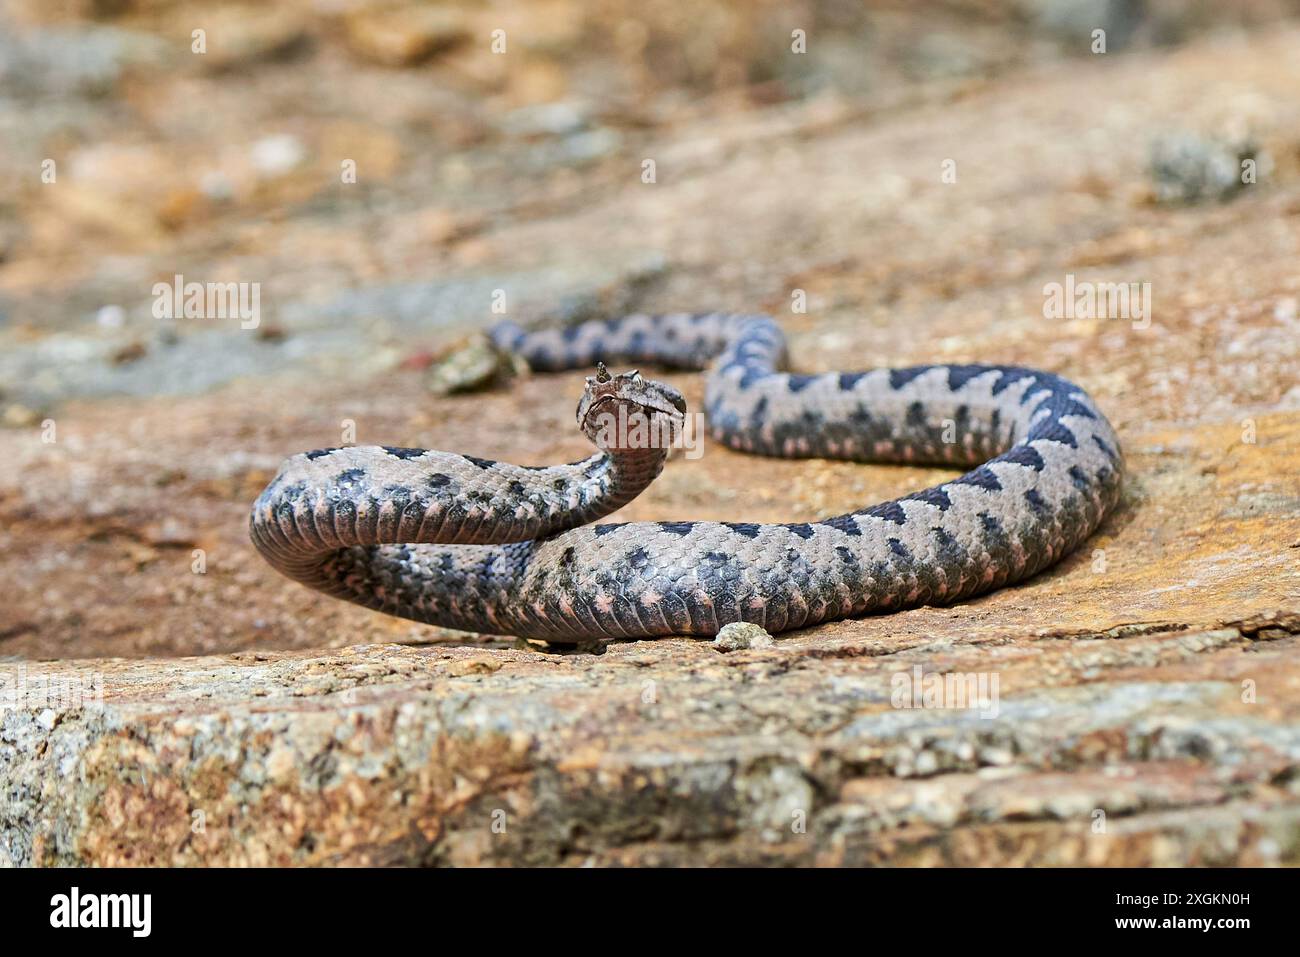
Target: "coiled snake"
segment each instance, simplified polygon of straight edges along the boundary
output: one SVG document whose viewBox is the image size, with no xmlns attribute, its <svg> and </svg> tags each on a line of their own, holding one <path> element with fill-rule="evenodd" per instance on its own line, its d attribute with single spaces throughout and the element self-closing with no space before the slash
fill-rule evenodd
<svg viewBox="0 0 1300 957">
<path fill-rule="evenodd" d="M 315 589 L 390 614 L 458 629 L 559 640 L 714 634 L 728 622 L 753 622 L 772 632 L 873 612 L 960 600 L 1025 578 L 1055 562 L 1089 536 L 1118 499 L 1124 463 L 1114 430 L 1082 389 L 1053 374 L 1017 367 L 951 364 L 804 375 L 783 372 L 786 346 L 779 326 L 769 317 L 722 314 L 641 316 L 528 333 L 508 323 L 491 331 L 494 340 L 545 372 L 619 361 L 689 369 L 708 368 L 705 411 L 712 437 L 734 449 L 761 455 L 977 466 L 957 478 L 895 500 L 814 522 L 771 524 L 670 521 L 590 525 L 630 501 L 659 474 L 669 450 L 643 437 L 681 429 L 686 405 L 676 389 L 631 373 L 590 377 L 578 408 L 578 424 L 602 449 L 581 462 L 543 467 L 514 465 L 450 452 L 388 447 L 350 447 L 313 451 L 291 457 L 253 505 L 250 537 L 277 570 Z M 650 429 L 601 429 L 619 416 Z"/>
</svg>

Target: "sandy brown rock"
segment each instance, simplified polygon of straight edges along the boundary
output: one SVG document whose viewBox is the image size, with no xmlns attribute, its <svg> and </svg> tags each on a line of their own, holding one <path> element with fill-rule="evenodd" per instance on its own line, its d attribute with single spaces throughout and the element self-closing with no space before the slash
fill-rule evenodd
<svg viewBox="0 0 1300 957">
<path fill-rule="evenodd" d="M 360 69 L 335 91 L 338 117 L 294 125 L 303 166 L 138 228 L 93 215 L 113 192 L 15 193 L 22 221 L 0 276 L 0 408 L 0 488 L 0 857 L 11 863 L 1300 864 L 1300 281 L 1294 269 L 1300 240 L 1300 31 L 1287 26 L 1170 49 L 1022 64 L 990 39 L 971 75 L 942 44 L 922 50 L 918 85 L 883 85 L 870 100 L 835 95 L 656 119 L 659 101 L 647 93 L 640 127 L 600 141 L 600 111 L 574 108 L 545 124 L 485 113 L 412 71 Z M 488 393 L 434 398 L 418 362 L 486 323 L 498 288 L 518 320 L 575 320 L 613 309 L 766 308 L 781 318 L 801 370 L 937 361 L 993 361 L 1045 367 L 1083 383 L 1119 428 L 1130 467 L 1123 504 L 1084 549 L 1036 579 L 965 604 L 831 624 L 721 655 L 706 641 L 668 640 L 563 650 L 418 626 L 320 597 L 275 576 L 246 538 L 248 506 L 288 453 L 349 441 L 446 448 L 527 463 L 571 460 L 587 452 L 571 421 L 583 373 L 527 377 Z M 699 460 L 677 459 L 621 519 L 814 520 L 937 482 L 946 470 L 753 459 L 709 445 Z M 1154 202 L 1147 160 L 1156 133 L 1230 134 L 1244 116 L 1273 162 L 1268 175 L 1230 200 L 1167 208 Z M 160 328 L 148 319 L 150 284 L 179 270 L 200 278 L 262 280 L 272 335 L 218 323 Z M 193 94 L 278 136 L 276 107 L 199 74 L 136 92 L 136 107 L 162 137 L 184 138 L 176 107 Z M 1043 316 L 1044 286 L 1067 277 L 1152 284 L 1151 323 Z M 329 51 L 272 75 L 282 101 L 309 102 L 329 76 Z M 555 80 L 544 70 L 502 78 L 510 111 Z M 964 707 L 908 706 L 950 679 Z M 671 373 L 695 409 L 702 403 L 700 376 Z M 90 196 L 73 256 L 67 209 Z M 876 42 L 901 42 L 903 23 L 885 16 Z M 359 182 L 339 184 L 340 162 L 356 155 Z M 657 183 L 639 181 L 643 158 L 657 159 Z M 956 160 L 957 182 L 940 181 L 944 159 Z M 431 111 L 444 123 L 419 139 Z"/>
<path fill-rule="evenodd" d="M 345 31 L 349 48 L 359 56 L 383 65 L 397 67 L 417 64 L 468 40 L 468 28 L 463 17 L 454 10 L 435 7 L 411 6 L 402 8 L 385 10 L 362 9 L 345 18 Z"/>
<path fill-rule="evenodd" d="M 102 681 L 103 696 L 51 715 L 18 709 L 6 715 L 0 737 L 7 788 L 5 853 L 15 863 L 680 863 L 684 862 L 1154 864 L 1293 863 L 1300 827 L 1295 788 L 1299 618 L 1271 623 L 1279 637 L 1261 640 L 1238 628 L 1206 632 L 1168 631 L 1132 638 L 1040 639 L 1011 643 L 914 643 L 805 634 L 768 649 L 717 656 L 705 642 L 670 641 L 557 659 L 522 651 L 474 652 L 371 644 L 331 654 L 280 653 L 197 659 L 27 665 L 23 688 Z M 992 672 L 1000 683 L 992 707 L 981 711 L 894 707 L 914 672 Z"/>
</svg>

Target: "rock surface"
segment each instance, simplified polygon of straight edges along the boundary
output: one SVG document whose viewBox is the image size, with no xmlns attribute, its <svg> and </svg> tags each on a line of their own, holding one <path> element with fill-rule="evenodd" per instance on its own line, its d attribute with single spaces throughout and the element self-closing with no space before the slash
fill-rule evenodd
<svg viewBox="0 0 1300 957">
<path fill-rule="evenodd" d="M 0 254 L 0 716 L 0 862 L 18 864 L 679 864 L 1300 864 L 1300 139 L 1300 28 L 1291 23 L 1155 49 L 1135 39 L 1126 52 L 1068 59 L 1008 52 L 997 18 L 916 48 L 903 14 L 881 14 L 868 41 L 883 54 L 862 94 L 830 42 L 799 66 L 734 45 L 671 80 L 712 100 L 675 114 L 673 90 L 645 89 L 622 105 L 619 129 L 577 77 L 552 69 L 552 57 L 584 40 L 523 18 L 506 26 L 521 56 L 504 62 L 475 47 L 486 23 L 418 69 L 350 64 L 349 83 L 330 82 L 348 44 L 293 4 L 275 34 L 315 39 L 235 72 L 171 63 L 173 82 L 150 86 L 111 76 L 155 141 L 114 130 L 104 103 L 5 101 L 0 132 L 24 131 L 0 162 Z M 720 655 L 707 641 L 677 639 L 564 649 L 416 626 L 323 598 L 276 577 L 246 540 L 247 507 L 286 454 L 346 442 L 433 446 L 535 464 L 586 454 L 571 421 L 583 374 L 526 377 L 484 394 L 433 397 L 423 361 L 493 319 L 500 290 L 515 321 L 571 320 L 623 309 L 766 308 L 789 329 L 793 362 L 806 371 L 941 360 L 1022 363 L 1061 372 L 1084 384 L 1120 430 L 1130 469 L 1123 505 L 1085 549 L 1037 579 L 969 603 L 826 625 Z M 620 519 L 809 520 L 935 483 L 944 470 L 758 460 L 709 445 L 699 460 L 678 460 Z M 1246 120 L 1269 170 L 1230 201 L 1160 206 L 1147 168 L 1154 139 L 1186 132 L 1236 142 Z M 172 278 L 263 282 L 261 321 L 153 319 L 150 288 Z M 1044 317 L 1045 285 L 1078 281 L 1151 283 L 1147 318 Z M 662 53 L 655 23 L 606 56 L 623 82 Z M 288 135 L 302 155 L 291 165 L 258 163 L 253 144 Z M 331 111 L 286 124 L 284 103 L 310 101 L 332 89 Z M 207 102 L 214 128 L 200 130 L 178 105 Z M 694 409 L 701 406 L 700 377 L 672 373 Z M 174 163 L 175 142 L 214 162 Z M 39 182 L 45 154 L 58 160 L 58 182 Z M 431 83 L 422 69 L 461 76 L 461 86 Z M 113 36 L 151 32 L 128 16 Z M 656 183 L 641 182 L 643 159 L 656 159 Z M 182 14 L 161 36 L 190 36 Z M 1075 35 L 1052 19 L 1051 46 Z"/>
</svg>

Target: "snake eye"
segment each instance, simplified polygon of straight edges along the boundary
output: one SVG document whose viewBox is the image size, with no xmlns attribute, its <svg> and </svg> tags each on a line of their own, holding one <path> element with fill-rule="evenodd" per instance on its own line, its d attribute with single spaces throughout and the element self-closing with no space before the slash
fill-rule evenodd
<svg viewBox="0 0 1300 957">
<path fill-rule="evenodd" d="M 679 394 L 670 397 L 670 400 L 673 406 L 680 412 L 684 414 L 686 413 L 686 402 L 683 396 Z"/>
</svg>

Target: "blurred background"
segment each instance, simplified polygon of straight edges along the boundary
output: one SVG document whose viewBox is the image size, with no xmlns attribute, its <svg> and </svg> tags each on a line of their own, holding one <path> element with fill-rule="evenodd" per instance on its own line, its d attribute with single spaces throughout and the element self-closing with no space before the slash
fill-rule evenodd
<svg viewBox="0 0 1300 957">
<path fill-rule="evenodd" d="M 691 248 L 690 214 L 665 202 L 649 236 L 606 223 L 615 238 L 594 251 L 520 231 L 504 261 L 491 239 L 496 230 L 594 208 L 616 196 L 631 205 L 655 194 L 638 189 L 643 157 L 656 160 L 664 183 L 681 187 L 715 165 L 936 103 L 959 101 L 1012 72 L 1093 67 L 1092 30 L 1104 30 L 1107 56 L 1274 28 L 1300 8 L 1294 0 L 931 0 L 927 2 L 621 2 L 400 3 L 359 0 L 229 4 L 134 0 L 7 0 L 0 15 L 0 285 L 9 423 L 41 415 L 43 405 L 69 395 L 199 388 L 282 364 L 284 356 L 258 343 L 301 332 L 300 352 L 354 356 L 377 343 L 400 348 L 447 325 L 482 317 L 490 290 L 514 285 L 514 314 L 628 305 L 650 283 L 694 292 L 690 269 L 707 269 L 719 300 L 755 308 L 785 281 L 747 248 L 756 237 L 735 235 L 736 253 L 726 264 Z M 200 281 L 259 281 L 266 322 L 260 340 L 230 328 L 158 327 L 150 312 L 152 284 L 178 272 Z M 766 178 L 763 216 L 809 260 L 853 254 L 841 241 L 806 229 L 818 201 L 778 177 Z M 1219 108 L 1244 133 L 1259 105 L 1237 98 Z M 919 154 L 890 173 L 903 181 L 935 160 Z M 863 226 L 858 195 L 842 195 L 843 217 Z M 749 198 L 707 195 L 719 214 Z M 69 334 L 50 363 L 47 335 Z M 356 182 L 341 181 L 350 160 Z M 792 52 L 800 30 L 806 52 Z"/>
<path fill-rule="evenodd" d="M 1271 864 L 1300 862 L 1300 205 L 1300 0 L 793 0 L 197 3 L 166 0 L 0 0 L 0 679 L 99 681 L 104 710 L 31 706 L 0 714 L 0 863 L 508 863 Z M 248 542 L 248 508 L 289 454 L 350 443 L 442 448 L 525 464 L 572 461 L 590 450 L 572 423 L 583 373 L 527 374 L 484 345 L 489 322 L 567 323 L 629 311 L 767 310 L 779 319 L 800 372 L 939 362 L 1005 362 L 1055 371 L 1084 386 L 1118 429 L 1128 464 L 1123 502 L 1084 547 L 1032 581 L 957 605 L 832 623 L 745 651 L 682 638 L 557 650 L 417 625 L 326 598 L 276 575 Z M 674 460 L 620 520 L 812 521 L 940 483 L 951 470 L 749 458 L 707 443 L 699 460 Z M 892 682 L 919 672 L 999 678 L 1001 714 L 896 706 Z M 1046 310 L 1049 290 L 1078 280 L 1148 288 L 1143 318 Z M 257 316 L 167 314 L 174 283 L 237 284 Z M 702 376 L 669 373 L 697 410 Z"/>
<path fill-rule="evenodd" d="M 253 555 L 243 534 L 246 508 L 286 454 L 346 442 L 436 446 L 529 461 L 584 452 L 570 425 L 571 377 L 502 386 L 503 371 L 469 334 L 494 320 L 569 322 L 631 310 L 768 310 L 783 318 L 803 369 L 946 360 L 1022 361 L 1083 380 L 1121 428 L 1237 419 L 1252 409 L 1295 408 L 1295 227 L 1300 126 L 1296 0 L 1045 0 L 590 2 L 413 3 L 333 0 L 225 4 L 150 0 L 7 0 L 0 11 L 0 452 L 14 467 L 0 483 L 0 569 L 12 597 L 0 614 L 0 649 L 12 655 L 133 654 L 338 644 L 375 637 L 423 641 L 430 632 L 320 600 L 278 580 Z M 766 463 L 770 487 L 739 479 L 737 461 L 721 454 L 634 505 L 627 516 L 801 519 L 916 487 L 941 473 Z M 1043 284 L 1090 271 L 1109 281 L 1155 281 L 1156 327 L 1143 338 L 1120 323 L 1042 318 Z M 155 283 L 256 284 L 261 312 L 253 325 L 229 317 L 158 319 Z M 1259 161 L 1254 190 L 1239 179 L 1240 160 Z M 698 408 L 698 378 L 680 382 Z"/>
</svg>

